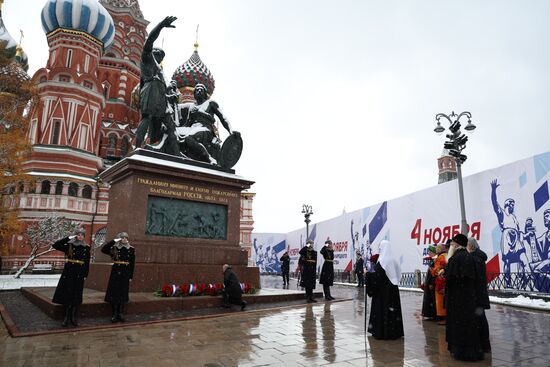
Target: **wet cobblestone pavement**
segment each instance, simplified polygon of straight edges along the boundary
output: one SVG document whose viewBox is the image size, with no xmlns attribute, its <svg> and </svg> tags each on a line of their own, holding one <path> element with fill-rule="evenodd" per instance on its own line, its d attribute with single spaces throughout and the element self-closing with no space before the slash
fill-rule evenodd
<svg viewBox="0 0 550 367">
<path fill-rule="evenodd" d="M 232 312 L 222 317 L 180 321 L 173 321 L 120 328 L 47 335 L 11 339 L 4 325 L 0 326 L 0 366 L 101 366 L 199 366 L 212 367 L 235 366 L 446 366 L 463 366 L 464 362 L 454 361 L 446 350 L 444 326 L 428 321 L 423 321 L 420 315 L 422 294 L 413 292 L 401 292 L 405 332 L 405 338 L 394 341 L 380 341 L 364 335 L 364 296 L 361 289 L 349 287 L 333 287 L 333 295 L 340 299 L 351 298 L 347 301 L 320 303 L 309 305 L 299 304 L 284 309 L 254 310 L 250 312 Z M 487 313 L 491 329 L 492 354 L 487 354 L 484 361 L 467 364 L 483 366 L 550 366 L 550 352 L 547 345 L 550 335 L 550 314 L 495 305 Z M 262 277 L 263 287 L 282 288 L 282 283 L 278 277 Z"/>
</svg>

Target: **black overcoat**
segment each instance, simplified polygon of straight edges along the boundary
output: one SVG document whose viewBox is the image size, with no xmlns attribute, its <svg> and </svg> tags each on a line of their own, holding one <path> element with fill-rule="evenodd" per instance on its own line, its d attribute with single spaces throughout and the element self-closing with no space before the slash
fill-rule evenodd
<svg viewBox="0 0 550 367">
<path fill-rule="evenodd" d="M 323 255 L 324 261 L 322 267 L 320 276 L 319 283 L 328 286 L 332 286 L 334 279 L 334 268 L 333 264 L 334 256 L 334 251 L 325 246 L 320 250 L 321 255 Z"/>
<path fill-rule="evenodd" d="M 488 294 L 488 290 L 486 268 L 487 255 L 479 248 L 471 254 L 473 257 L 476 268 L 476 320 L 479 333 L 480 341 L 483 351 L 490 351 L 491 349 L 489 327 L 484 309 L 490 309 L 490 303 Z"/>
<path fill-rule="evenodd" d="M 363 274 L 364 272 L 364 261 L 362 257 L 361 257 L 357 259 L 355 264 L 355 268 L 354 270 L 356 274 Z"/>
<path fill-rule="evenodd" d="M 397 339 L 404 335 L 400 298 L 398 286 L 392 284 L 381 265 L 378 262 L 375 266 L 375 271 L 366 274 L 366 286 L 367 294 L 372 297 L 370 317 L 368 327 L 368 332 L 372 334 L 375 339 Z"/>
<path fill-rule="evenodd" d="M 133 276 L 135 264 L 135 249 L 131 246 L 126 247 L 124 246 L 117 247 L 114 240 L 112 240 L 103 245 L 101 252 L 110 256 L 113 262 L 104 301 L 115 304 L 120 303 L 127 303 L 129 299 L 128 295 L 129 291 L 129 283 Z"/>
<path fill-rule="evenodd" d="M 286 253 L 282 255 L 281 259 L 280 257 L 281 265 L 281 270 L 283 274 L 285 274 L 289 273 L 290 267 L 290 256 Z"/>
<path fill-rule="evenodd" d="M 224 275 L 224 286 L 228 301 L 231 303 L 238 304 L 242 301 L 242 289 L 239 281 L 236 275 L 230 267 L 225 270 Z"/>
<path fill-rule="evenodd" d="M 317 256 L 317 252 L 311 247 L 305 246 L 300 249 L 299 253 L 301 256 L 301 272 L 300 285 L 301 287 L 315 289 L 316 283 L 316 274 Z"/>
<path fill-rule="evenodd" d="M 52 247 L 65 253 L 66 260 L 62 274 L 60 278 L 53 297 L 52 302 L 57 304 L 70 305 L 81 305 L 85 278 L 87 277 L 89 269 L 90 253 L 90 247 L 87 245 L 76 245 L 66 237 L 55 242 Z"/>
<path fill-rule="evenodd" d="M 476 297 L 476 272 L 474 259 L 472 255 L 468 253 L 465 247 L 458 247 L 455 252 L 448 261 L 446 271 L 445 269 L 446 279 L 445 302 L 447 314 L 446 319 L 446 340 L 448 344 L 448 349 L 456 359 L 477 361 L 482 355 L 479 335 L 475 330 L 477 324 L 475 318 L 475 311 L 477 302 Z"/>
<path fill-rule="evenodd" d="M 422 308 L 422 316 L 429 318 L 436 318 L 435 290 L 435 279 L 432 274 L 432 267 L 430 266 L 427 271 L 424 281 L 424 292 Z"/>
</svg>

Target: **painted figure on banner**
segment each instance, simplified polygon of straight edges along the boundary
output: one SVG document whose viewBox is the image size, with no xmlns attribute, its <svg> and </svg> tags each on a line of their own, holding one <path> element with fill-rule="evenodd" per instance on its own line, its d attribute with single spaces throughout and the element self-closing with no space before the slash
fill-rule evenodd
<svg viewBox="0 0 550 367">
<path fill-rule="evenodd" d="M 401 265 L 396 259 L 392 251 L 390 243 L 386 240 L 382 240 L 380 244 L 380 253 L 375 266 L 375 271 L 371 273 L 367 273 L 367 278 L 366 291 L 368 296 L 372 297 L 370 317 L 367 331 L 372 334 L 375 339 L 397 339 L 403 336 L 404 332 L 402 314 L 399 291 L 399 285 L 401 277 Z"/>
<path fill-rule="evenodd" d="M 253 244 L 255 264 L 260 269 L 260 273 L 281 274 L 281 262 L 280 257 L 286 248 L 286 242 L 285 240 L 275 243 L 276 241 L 273 237 L 269 237 L 262 245 L 257 238 L 254 238 Z"/>
<path fill-rule="evenodd" d="M 501 239 L 501 250 L 504 269 L 507 284 L 510 285 L 511 265 L 516 264 L 518 273 L 523 273 L 529 269 L 528 261 L 525 247 L 523 241 L 523 234 L 520 230 L 520 224 L 514 212 L 515 206 L 515 200 L 511 198 L 505 199 L 503 207 L 500 206 L 497 199 L 497 189 L 500 185 L 496 179 L 491 182 L 491 201 L 500 227 L 502 232 Z"/>
</svg>

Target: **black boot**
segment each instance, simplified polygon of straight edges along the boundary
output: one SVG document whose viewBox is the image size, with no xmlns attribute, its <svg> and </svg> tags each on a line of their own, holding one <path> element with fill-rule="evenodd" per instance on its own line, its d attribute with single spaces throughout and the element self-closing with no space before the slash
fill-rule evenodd
<svg viewBox="0 0 550 367">
<path fill-rule="evenodd" d="M 72 308 L 70 315 L 70 321 L 73 326 L 77 327 L 78 325 L 78 306 L 74 305 Z"/>
<path fill-rule="evenodd" d="M 119 303 L 118 305 L 118 309 L 117 316 L 119 322 L 124 322 L 126 321 L 123 315 L 124 310 L 124 306 L 123 303 Z"/>
<path fill-rule="evenodd" d="M 112 314 L 111 321 L 112 323 L 116 323 L 118 320 L 117 304 L 113 303 L 111 303 Z"/>
<path fill-rule="evenodd" d="M 242 302 L 241 300 L 241 311 L 244 311 L 245 307 L 246 309 L 247 303 L 247 302 L 243 300 Z"/>
<path fill-rule="evenodd" d="M 63 328 L 64 327 L 67 327 L 70 321 L 71 316 L 72 306 L 68 305 L 64 307 L 64 319 L 62 323 Z"/>
</svg>

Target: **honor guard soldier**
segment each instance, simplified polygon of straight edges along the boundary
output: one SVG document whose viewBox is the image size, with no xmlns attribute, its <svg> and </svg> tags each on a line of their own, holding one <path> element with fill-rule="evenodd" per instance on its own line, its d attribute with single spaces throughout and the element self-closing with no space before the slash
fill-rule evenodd
<svg viewBox="0 0 550 367">
<path fill-rule="evenodd" d="M 305 288 L 307 301 L 309 303 L 317 302 L 313 297 L 313 290 L 316 284 L 316 274 L 317 256 L 317 252 L 313 248 L 313 240 L 308 240 L 303 248 L 298 252 L 301 256 L 300 260 L 301 264 L 301 270 L 302 274 L 301 277 L 300 286 Z"/>
<path fill-rule="evenodd" d="M 333 284 L 334 278 L 334 269 L 333 265 L 334 257 L 334 251 L 332 248 L 332 242 L 328 237 L 325 242 L 325 246 L 319 251 L 324 258 L 324 262 L 322 266 L 319 283 L 323 285 L 323 289 L 326 300 L 334 300 L 330 292 L 330 288 Z"/>
<path fill-rule="evenodd" d="M 129 284 L 133 277 L 135 262 L 135 249 L 130 245 L 127 232 L 121 232 L 112 240 L 103 245 L 101 252 L 110 256 L 113 261 L 108 285 L 104 301 L 110 303 L 112 308 L 112 315 L 111 322 L 124 322 L 125 320 L 123 316 L 124 306 L 129 300 Z"/>
<path fill-rule="evenodd" d="M 78 307 L 82 304 L 84 283 L 89 271 L 90 251 L 90 247 L 84 241 L 86 231 L 81 228 L 76 231 L 76 234 L 56 241 L 52 246 L 55 249 L 64 252 L 66 258 L 64 268 L 55 291 L 52 302 L 58 304 L 64 305 L 64 319 L 62 323 L 64 327 L 70 323 L 74 326 L 78 326 Z"/>
</svg>

